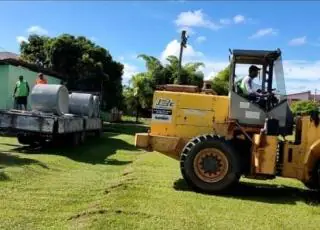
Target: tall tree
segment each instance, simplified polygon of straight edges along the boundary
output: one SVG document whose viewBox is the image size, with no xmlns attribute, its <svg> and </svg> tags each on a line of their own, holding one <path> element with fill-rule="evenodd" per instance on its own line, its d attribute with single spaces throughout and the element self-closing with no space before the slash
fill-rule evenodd
<svg viewBox="0 0 320 230">
<path fill-rule="evenodd" d="M 49 67 L 49 62 L 48 57 L 47 46 L 50 42 L 50 38 L 46 36 L 33 35 L 29 35 L 28 42 L 23 42 L 20 44 L 21 58 L 28 62 L 36 64 L 40 66 L 41 67 Z"/>
<path fill-rule="evenodd" d="M 229 87 L 229 80 L 230 70 L 230 66 L 227 66 L 226 68 L 221 71 L 213 78 L 212 83 L 212 87 L 215 92 L 217 92 L 218 95 L 228 95 Z"/>
<path fill-rule="evenodd" d="M 177 83 L 178 79 L 178 70 L 179 60 L 177 56 L 170 55 L 165 59 L 169 62 L 164 66 L 161 61 L 154 57 L 143 54 L 137 56 L 143 59 L 146 63 L 147 72 L 152 75 L 152 79 L 155 85 L 162 84 L 170 84 Z M 201 86 L 203 82 L 204 77 L 202 72 L 198 71 L 199 67 L 205 66 L 200 61 L 195 63 L 188 63 L 182 66 L 181 71 L 181 80 L 183 85 L 191 85 L 189 84 Z"/>
<path fill-rule="evenodd" d="M 144 54 L 138 55 L 138 58 L 142 58 L 145 62 L 148 74 L 152 76 L 152 81 L 154 85 L 161 84 L 165 84 L 166 80 L 167 82 L 166 75 L 166 70 L 160 61 L 156 58 L 152 56 L 144 55 L 146 54 Z"/>
</svg>

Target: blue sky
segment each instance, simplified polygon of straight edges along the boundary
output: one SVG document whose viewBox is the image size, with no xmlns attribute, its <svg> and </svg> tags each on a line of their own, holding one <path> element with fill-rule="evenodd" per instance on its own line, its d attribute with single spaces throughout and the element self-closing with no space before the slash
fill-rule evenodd
<svg viewBox="0 0 320 230">
<path fill-rule="evenodd" d="M 227 65 L 229 48 L 258 49 L 282 49 L 283 54 L 287 91 L 296 91 L 320 89 L 320 33 L 319 26 L 320 16 L 318 12 L 320 8 L 320 2 L 294 2 L 284 1 L 256 2 L 250 1 L 246 2 L 188 1 L 142 1 L 138 2 L 128 1 L 68 1 L 1 2 L 0 7 L 1 11 L 0 18 L 1 37 L 0 50 L 19 52 L 19 42 L 31 33 L 46 34 L 50 36 L 55 36 L 64 33 L 86 36 L 93 39 L 96 43 L 108 49 L 114 58 L 125 64 L 124 84 L 128 82 L 132 74 L 144 70 L 144 63 L 136 58 L 137 54 L 144 53 L 164 59 L 165 55 L 177 54 L 179 46 L 178 47 L 179 32 L 182 28 L 186 28 L 190 35 L 188 47 L 185 52 L 184 61 L 203 61 L 206 66 L 203 70 L 207 78 L 213 75 Z M 246 73 L 246 69 L 239 69 L 242 75 Z"/>
</svg>

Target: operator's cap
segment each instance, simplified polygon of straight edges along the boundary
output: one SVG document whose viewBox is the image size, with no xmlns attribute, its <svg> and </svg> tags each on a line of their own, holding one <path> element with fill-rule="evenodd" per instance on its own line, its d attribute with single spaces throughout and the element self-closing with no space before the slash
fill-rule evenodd
<svg viewBox="0 0 320 230">
<path fill-rule="evenodd" d="M 249 68 L 249 72 L 254 71 L 258 71 L 262 69 L 260 68 L 259 68 L 255 65 L 251 65 Z"/>
</svg>

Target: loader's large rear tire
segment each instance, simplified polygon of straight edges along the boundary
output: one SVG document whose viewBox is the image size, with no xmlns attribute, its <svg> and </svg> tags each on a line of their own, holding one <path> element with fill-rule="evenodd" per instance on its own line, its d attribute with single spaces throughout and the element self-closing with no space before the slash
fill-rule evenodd
<svg viewBox="0 0 320 230">
<path fill-rule="evenodd" d="M 311 178 L 309 182 L 305 182 L 304 185 L 308 188 L 312 190 L 318 190 L 320 191 L 320 161 L 319 159 L 316 163 L 314 168 L 312 172 Z"/>
<path fill-rule="evenodd" d="M 209 193 L 218 193 L 227 191 L 238 182 L 241 174 L 240 171 L 240 161 L 236 152 L 232 146 L 231 142 L 227 141 L 223 138 L 209 135 L 203 135 L 193 139 L 187 144 L 183 150 L 180 161 L 181 172 L 185 180 L 193 189 Z"/>
</svg>

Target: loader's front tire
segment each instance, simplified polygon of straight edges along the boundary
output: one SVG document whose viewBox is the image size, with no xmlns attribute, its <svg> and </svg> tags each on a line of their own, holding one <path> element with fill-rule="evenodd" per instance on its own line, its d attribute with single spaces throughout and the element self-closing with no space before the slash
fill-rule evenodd
<svg viewBox="0 0 320 230">
<path fill-rule="evenodd" d="M 204 135 L 192 139 L 185 147 L 182 152 L 180 162 L 181 172 L 186 182 L 194 189 L 202 192 L 211 193 L 217 193 L 224 192 L 233 186 L 239 181 L 241 173 L 240 172 L 240 160 L 238 159 L 238 155 L 230 142 L 220 137 L 209 135 Z"/>
</svg>

